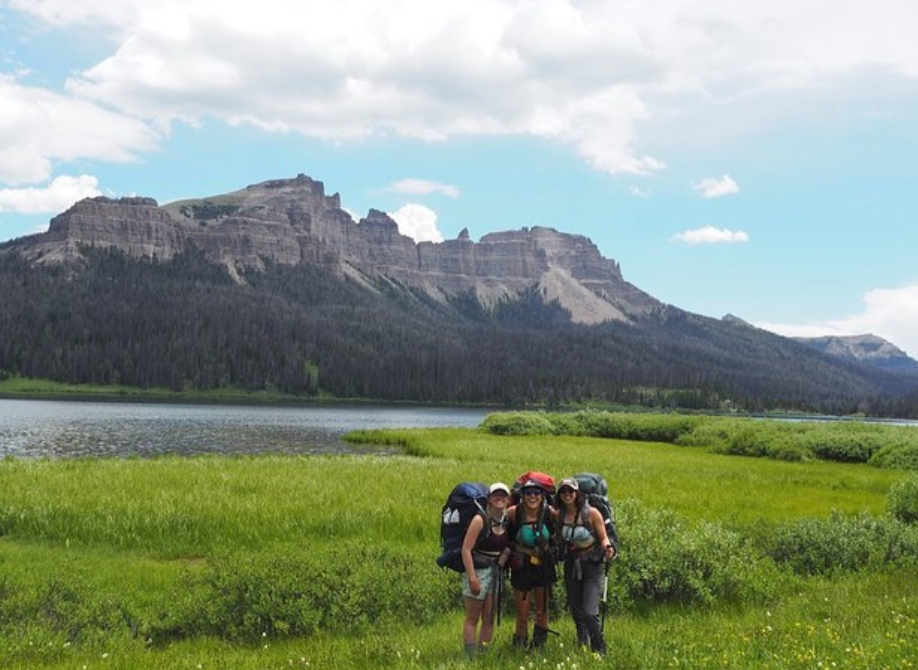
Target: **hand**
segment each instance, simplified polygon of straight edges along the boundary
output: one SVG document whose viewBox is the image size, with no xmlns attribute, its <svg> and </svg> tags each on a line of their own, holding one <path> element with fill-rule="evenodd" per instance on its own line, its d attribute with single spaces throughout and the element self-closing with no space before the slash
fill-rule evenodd
<svg viewBox="0 0 918 670">
<path fill-rule="evenodd" d="M 471 593 L 476 596 L 479 595 L 481 589 L 479 580 L 475 577 L 470 577 L 469 584 Z"/>
<path fill-rule="evenodd" d="M 607 561 L 613 559 L 616 553 L 614 546 L 608 543 L 605 548 L 604 554 Z"/>
</svg>

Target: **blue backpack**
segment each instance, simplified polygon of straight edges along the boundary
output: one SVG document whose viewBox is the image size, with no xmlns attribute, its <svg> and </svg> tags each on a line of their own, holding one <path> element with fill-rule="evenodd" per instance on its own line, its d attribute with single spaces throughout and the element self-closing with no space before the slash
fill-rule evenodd
<svg viewBox="0 0 918 670">
<path fill-rule="evenodd" d="M 460 573 L 465 571 L 461 555 L 461 549 L 470 522 L 478 514 L 484 516 L 489 492 L 488 486 L 479 482 L 464 482 L 455 486 L 449 495 L 441 510 L 440 538 L 441 555 L 436 559 L 437 566 L 445 567 Z M 484 523 L 483 533 L 490 532 L 489 524 Z"/>
</svg>

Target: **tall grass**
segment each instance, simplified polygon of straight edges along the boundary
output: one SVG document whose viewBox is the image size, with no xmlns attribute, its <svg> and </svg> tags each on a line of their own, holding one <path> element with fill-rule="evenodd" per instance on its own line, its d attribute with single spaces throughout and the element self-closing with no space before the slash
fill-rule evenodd
<svg viewBox="0 0 918 670">
<path fill-rule="evenodd" d="M 493 435 L 468 429 L 364 431 L 354 439 L 405 446 L 406 455 L 284 456 L 0 461 L 0 658 L 2 667 L 331 667 L 462 668 L 459 638 L 461 611 L 457 576 L 435 568 L 439 508 L 453 484 L 460 480 L 509 481 L 525 470 L 538 469 L 559 476 L 589 469 L 606 475 L 617 505 L 622 555 L 612 569 L 611 659 L 604 667 L 666 667 L 811 668 L 820 660 L 848 663 L 839 667 L 891 667 L 918 649 L 914 619 L 918 600 L 918 530 L 886 513 L 889 491 L 908 480 L 904 473 L 854 464 L 734 458 L 667 444 L 578 437 Z M 518 667 L 533 660 L 568 669 L 598 666 L 599 660 L 570 648 L 573 631 L 556 588 L 552 627 L 560 632 L 543 658 L 526 659 L 500 643 L 480 667 Z M 857 654 L 842 651 L 859 639 Z M 509 637 L 507 620 L 498 639 Z"/>
</svg>

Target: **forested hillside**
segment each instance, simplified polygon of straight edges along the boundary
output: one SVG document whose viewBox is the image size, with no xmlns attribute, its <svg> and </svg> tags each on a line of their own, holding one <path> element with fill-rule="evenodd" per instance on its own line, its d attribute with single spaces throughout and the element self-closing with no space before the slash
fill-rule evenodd
<svg viewBox="0 0 918 670">
<path fill-rule="evenodd" d="M 196 252 L 185 252 L 166 262 L 133 259 L 118 251 L 82 250 L 88 260 L 76 265 L 35 266 L 11 254 L 0 255 L 0 375 L 51 379 L 70 383 L 123 384 L 132 386 L 207 389 L 230 387 L 248 390 L 270 389 L 306 397 L 322 392 L 343 398 L 503 404 L 557 403 L 588 398 L 653 406 L 716 408 L 726 405 L 748 410 L 795 409 L 844 414 L 861 411 L 880 415 L 915 416 L 915 378 L 834 360 L 803 345 L 751 327 L 714 320 L 669 307 L 633 325 L 616 322 L 591 327 L 573 324 L 558 304 L 545 304 L 535 290 L 486 312 L 471 295 L 444 305 L 390 282 L 373 290 L 309 265 L 270 265 L 263 271 L 246 270 L 241 284 Z"/>
</svg>

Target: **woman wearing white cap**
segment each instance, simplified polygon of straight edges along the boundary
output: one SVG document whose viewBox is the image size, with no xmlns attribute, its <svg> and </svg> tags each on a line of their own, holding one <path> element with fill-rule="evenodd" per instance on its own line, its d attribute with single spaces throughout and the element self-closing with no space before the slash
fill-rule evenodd
<svg viewBox="0 0 918 670">
<path fill-rule="evenodd" d="M 585 646 L 589 644 L 592 651 L 603 654 L 606 650 L 600 619 L 599 608 L 602 595 L 604 562 L 612 559 L 615 554 L 614 538 L 608 536 L 603 517 L 599 510 L 590 506 L 580 491 L 577 478 L 563 479 L 558 488 L 560 527 L 560 538 L 564 552 L 564 576 L 568 605 L 576 626 L 578 644 Z"/>
<path fill-rule="evenodd" d="M 500 576 L 500 568 L 496 563 L 509 542 L 506 520 L 506 514 L 510 493 L 509 486 L 498 481 L 489 487 L 488 502 L 483 514 L 478 514 L 471 520 L 462 545 L 461 554 L 464 568 L 462 589 L 465 605 L 465 619 L 463 627 L 463 642 L 466 653 L 470 658 L 474 657 L 478 649 L 485 650 L 493 638 L 494 598 Z M 480 632 L 475 633 L 480 621 Z"/>
</svg>

